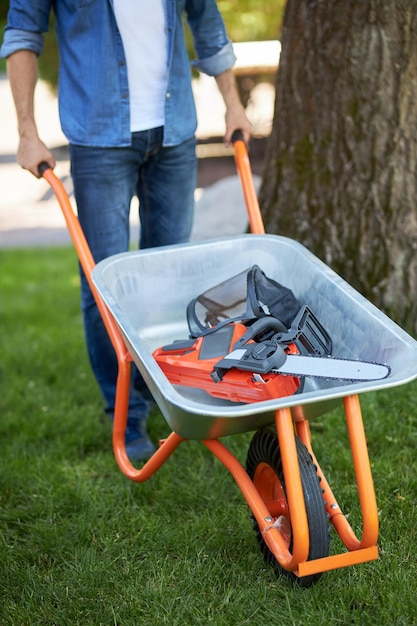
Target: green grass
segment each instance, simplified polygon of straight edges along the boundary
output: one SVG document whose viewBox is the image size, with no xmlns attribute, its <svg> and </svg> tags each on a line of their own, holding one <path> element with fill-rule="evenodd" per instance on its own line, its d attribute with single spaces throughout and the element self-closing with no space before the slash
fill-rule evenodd
<svg viewBox="0 0 417 626">
<path fill-rule="evenodd" d="M 182 626 L 195 624 L 273 626 L 284 624 L 301 626 L 344 625 L 416 625 L 417 564 L 417 467 L 417 385 L 413 383 L 399 388 L 364 395 L 361 400 L 380 513 L 380 560 L 324 574 L 316 586 L 306 590 L 292 587 L 285 579 L 278 579 L 264 563 L 256 543 L 247 506 L 229 474 L 198 442 L 185 442 L 153 478 L 142 485 L 133 484 L 119 472 L 111 452 L 110 425 L 102 415 L 102 403 L 86 359 L 79 308 L 77 265 L 72 248 L 0 251 L 0 392 L 0 626 L 99 625 Z M 350 512 L 350 522 L 359 530 L 358 507 L 341 411 L 317 419 L 312 425 L 316 453 L 341 505 Z M 227 439 L 227 444 L 243 462 L 251 434 Z M 156 440 L 169 432 L 157 409 L 151 417 L 151 434 Z"/>
</svg>

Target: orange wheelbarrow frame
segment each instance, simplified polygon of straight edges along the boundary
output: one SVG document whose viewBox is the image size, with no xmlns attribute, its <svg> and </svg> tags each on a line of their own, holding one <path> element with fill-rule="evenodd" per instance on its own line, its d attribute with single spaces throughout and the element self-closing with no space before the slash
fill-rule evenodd
<svg viewBox="0 0 417 626">
<path fill-rule="evenodd" d="M 378 559 L 378 512 L 359 399 L 356 394 L 344 398 L 344 408 L 362 517 L 362 537 L 358 538 L 341 509 L 320 467 L 313 451 L 309 422 L 304 416 L 302 407 L 291 408 L 281 408 L 275 411 L 275 420 L 285 482 L 292 533 L 291 553 L 279 529 L 273 526 L 271 515 L 259 492 L 242 465 L 223 443 L 216 439 L 200 440 L 228 470 L 235 480 L 255 518 L 265 542 L 281 567 L 299 577 L 309 576 L 330 570 Z M 40 164 L 39 172 L 53 189 L 64 216 L 69 233 L 117 356 L 118 372 L 112 440 L 115 459 L 122 473 L 131 480 L 139 483 L 148 480 L 165 462 L 179 445 L 186 440 L 174 432 L 161 442 L 153 456 L 139 469 L 134 467 L 126 455 L 125 438 L 129 394 L 131 365 L 133 361 L 116 321 L 96 290 L 91 275 L 95 263 L 85 237 L 64 186 L 61 181 L 46 164 Z M 309 561 L 309 530 L 295 441 L 295 434 L 299 437 L 310 453 L 317 470 L 323 492 L 323 499 L 329 519 L 346 549 L 337 554 Z M 242 186 L 249 219 L 250 229 L 253 234 L 264 234 L 265 230 L 254 185 L 250 163 L 245 143 L 239 138 L 234 141 L 235 161 Z"/>
</svg>

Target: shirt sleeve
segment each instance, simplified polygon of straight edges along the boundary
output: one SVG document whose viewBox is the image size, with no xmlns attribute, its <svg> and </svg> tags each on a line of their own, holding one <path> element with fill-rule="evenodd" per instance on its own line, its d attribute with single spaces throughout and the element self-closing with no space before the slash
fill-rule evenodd
<svg viewBox="0 0 417 626">
<path fill-rule="evenodd" d="M 193 66 L 200 71 L 212 76 L 216 76 L 220 74 L 233 66 L 236 60 L 236 57 L 234 53 L 232 43 L 229 42 L 215 54 L 207 58 L 192 61 Z"/>
<path fill-rule="evenodd" d="M 43 48 L 43 38 L 42 34 L 35 33 L 23 30 L 11 28 L 7 28 L 5 32 L 3 43 L 0 50 L 1 57 L 6 58 L 15 52 L 22 50 L 27 50 L 35 52 L 39 56 Z"/>
<path fill-rule="evenodd" d="M 42 52 L 43 46 L 43 33 L 48 32 L 50 14 L 52 6 L 52 0 L 14 0 L 10 0 L 4 37 L 0 52 L 2 57 L 7 57 L 19 50 L 29 50 L 34 52 L 38 55 Z"/>
<path fill-rule="evenodd" d="M 223 19 L 219 11 L 216 0 L 187 0 L 185 4 L 185 9 L 187 16 L 188 23 L 192 32 L 197 59 L 192 62 L 193 67 L 211 76 L 215 76 L 232 67 L 236 60 L 233 50 L 232 44 L 227 35 Z"/>
</svg>

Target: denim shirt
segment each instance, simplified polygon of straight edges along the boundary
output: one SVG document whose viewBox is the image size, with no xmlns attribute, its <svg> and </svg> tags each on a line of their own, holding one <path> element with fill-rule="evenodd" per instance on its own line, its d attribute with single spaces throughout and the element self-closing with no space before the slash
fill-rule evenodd
<svg viewBox="0 0 417 626">
<path fill-rule="evenodd" d="M 50 11 L 53 6 L 56 16 L 56 28 L 60 54 L 59 91 L 59 110 L 62 129 L 70 143 L 101 147 L 128 146 L 131 142 L 129 95 L 126 63 L 121 37 L 117 28 L 111 0 L 11 0 L 1 55 L 6 57 L 19 50 L 30 50 L 39 55 L 43 47 L 43 35 L 48 29 Z M 184 41 L 182 17 L 184 10 L 193 36 L 197 58 L 192 64 L 201 71 L 215 76 L 232 67 L 235 61 L 232 45 L 228 38 L 215 0 L 165 0 L 166 22 L 168 45 L 168 83 L 165 98 L 164 146 L 177 145 L 195 134 L 197 122 L 191 83 L 191 69 Z"/>
</svg>

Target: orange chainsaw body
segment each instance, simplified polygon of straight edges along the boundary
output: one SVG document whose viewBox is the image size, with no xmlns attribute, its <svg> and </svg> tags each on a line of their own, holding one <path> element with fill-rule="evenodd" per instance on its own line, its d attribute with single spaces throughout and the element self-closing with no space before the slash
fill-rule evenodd
<svg viewBox="0 0 417 626">
<path fill-rule="evenodd" d="M 247 327 L 238 323 L 231 323 L 217 331 L 197 338 L 193 340 L 176 341 L 169 345 L 158 348 L 153 352 L 153 356 L 159 365 L 171 384 L 202 389 L 212 396 L 235 402 L 246 403 L 252 403 L 292 395 L 296 392 L 300 384 L 300 379 L 294 376 L 280 374 L 272 372 L 260 375 L 234 368 L 226 371 L 220 382 L 215 382 L 211 375 L 216 364 L 232 350 L 234 343 L 246 333 Z M 298 354 L 298 350 L 293 343 L 285 347 L 287 354 Z"/>
</svg>

